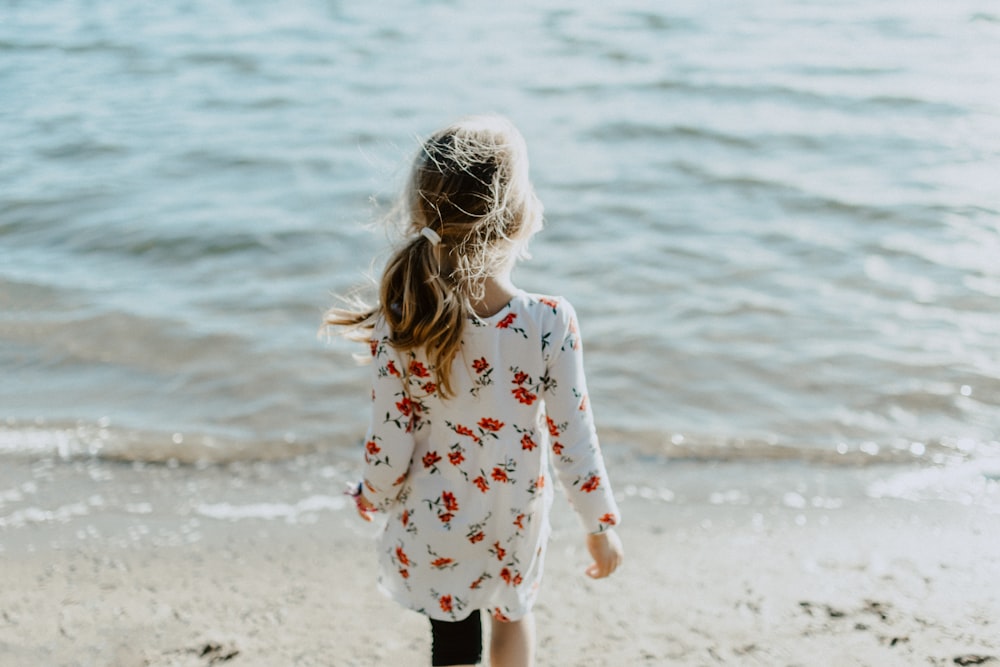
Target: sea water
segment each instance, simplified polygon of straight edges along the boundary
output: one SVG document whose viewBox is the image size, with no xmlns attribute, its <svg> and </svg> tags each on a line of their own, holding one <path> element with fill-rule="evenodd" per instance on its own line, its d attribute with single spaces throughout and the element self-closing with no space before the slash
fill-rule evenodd
<svg viewBox="0 0 1000 667">
<path fill-rule="evenodd" d="M 335 452 L 350 460 L 365 428 L 367 370 L 351 361 L 351 345 L 317 336 L 323 311 L 384 262 L 390 239 L 374 224 L 390 207 L 421 137 L 466 113 L 496 111 L 512 117 L 528 139 L 534 183 L 546 207 L 546 227 L 514 277 L 523 289 L 568 296 L 580 313 L 592 401 L 607 450 L 620 459 L 785 459 L 826 463 L 902 462 L 960 471 L 995 499 L 997 476 L 988 465 L 1000 448 L 1000 123 L 1000 12 L 985 2 L 675 2 L 656 6 L 632 0 L 593 7 L 555 0 L 488 7 L 472 2 L 234 2 L 96 3 L 5 3 L 0 13 L 0 458 L 10 461 L 250 461 Z M 899 481 L 886 494 L 921 493 Z"/>
</svg>

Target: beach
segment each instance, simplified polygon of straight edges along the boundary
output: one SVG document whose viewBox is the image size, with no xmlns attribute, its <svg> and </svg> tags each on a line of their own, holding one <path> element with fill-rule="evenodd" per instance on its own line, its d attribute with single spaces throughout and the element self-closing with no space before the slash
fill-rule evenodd
<svg viewBox="0 0 1000 667">
<path fill-rule="evenodd" d="M 787 464 L 677 463 L 655 471 L 659 486 L 649 486 L 641 469 L 620 471 L 619 494 L 625 521 L 619 530 L 627 549 L 625 566 L 602 582 L 586 579 L 581 530 L 561 497 L 557 500 L 543 586 L 536 608 L 539 666 L 690 665 L 882 666 L 979 664 L 1000 659 L 1000 572 L 1000 515 L 957 503 L 863 497 L 889 471 L 828 468 Z M 13 666 L 320 665 L 429 665 L 429 635 L 424 618 L 382 597 L 375 589 L 372 538 L 378 527 L 362 523 L 338 496 L 302 486 L 316 460 L 284 465 L 194 468 L 80 463 L 51 481 L 83 498 L 84 508 L 55 518 L 39 506 L 16 526 L 4 525 L 0 575 L 0 664 Z M 146 505 L 107 495 L 99 470 L 146 499 Z M 245 501 L 206 502 L 238 478 Z M 254 502 L 249 496 L 268 490 L 283 502 Z M 326 466 L 326 478 L 339 490 L 340 467 Z M 757 480 L 736 489 L 732 480 Z"/>
<path fill-rule="evenodd" d="M 426 622 L 376 593 L 371 526 L 356 519 L 342 490 L 358 478 L 370 400 L 369 371 L 350 358 L 365 348 L 316 335 L 325 310 L 378 272 L 398 238 L 384 225 L 421 138 L 467 113 L 498 112 L 517 123 L 530 146 L 532 183 L 545 206 L 545 227 L 513 274 L 518 288 L 568 298 L 579 315 L 591 403 L 624 519 L 625 566 L 608 581 L 589 581 L 577 522 L 560 499 L 537 613 L 540 667 L 626 665 L 899 666 L 1000 664 L 1000 189 L 999 13 L 978 2 L 805 3 L 789 0 L 719 7 L 701 2 L 535 3 L 259 3 L 163 0 L 157 3 L 7 3 L 0 26 L 0 378 L 0 667 L 216 665 L 425 665 L 429 649 Z"/>
</svg>

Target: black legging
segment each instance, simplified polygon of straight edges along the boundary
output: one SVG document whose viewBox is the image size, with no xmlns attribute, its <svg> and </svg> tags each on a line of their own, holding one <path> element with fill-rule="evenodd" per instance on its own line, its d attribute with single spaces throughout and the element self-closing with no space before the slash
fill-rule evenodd
<svg viewBox="0 0 1000 667">
<path fill-rule="evenodd" d="M 468 617 L 460 621 L 453 622 L 430 619 L 432 636 L 432 666 L 439 667 L 462 665 L 479 664 L 482 657 L 483 643 L 480 610 L 476 610 Z"/>
</svg>

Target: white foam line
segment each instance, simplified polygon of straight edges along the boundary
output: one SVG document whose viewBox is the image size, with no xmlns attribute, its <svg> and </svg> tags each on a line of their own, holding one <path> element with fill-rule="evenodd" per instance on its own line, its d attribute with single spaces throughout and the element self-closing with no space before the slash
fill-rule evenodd
<svg viewBox="0 0 1000 667">
<path fill-rule="evenodd" d="M 240 505 L 236 505 L 229 503 L 203 504 L 194 509 L 196 513 L 214 519 L 235 521 L 245 519 L 283 519 L 287 522 L 292 523 L 298 522 L 303 515 L 311 515 L 319 511 L 327 510 L 336 511 L 343 509 L 347 504 L 345 498 L 320 495 L 313 495 L 294 504 L 280 503 L 260 503 Z"/>
<path fill-rule="evenodd" d="M 899 473 L 888 478 L 876 481 L 868 487 L 868 496 L 875 498 L 888 498 L 915 501 L 940 500 L 983 507 L 990 512 L 1000 513 L 1000 459 L 983 460 L 947 467 L 924 469 Z"/>
<path fill-rule="evenodd" d="M 31 524 L 54 522 L 66 523 L 73 518 L 87 515 L 90 511 L 86 503 L 79 502 L 60 507 L 54 510 L 45 510 L 35 507 L 30 507 L 16 511 L 5 517 L 0 517 L 0 528 L 16 528 Z"/>
</svg>

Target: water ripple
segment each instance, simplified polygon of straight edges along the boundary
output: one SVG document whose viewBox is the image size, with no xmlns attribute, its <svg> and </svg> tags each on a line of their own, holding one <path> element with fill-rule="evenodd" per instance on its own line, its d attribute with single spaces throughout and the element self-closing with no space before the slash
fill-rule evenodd
<svg viewBox="0 0 1000 667">
<path fill-rule="evenodd" d="M 404 5 L 342 3 L 295 6 L 166 0 L 160 3 L 11 5 L 0 25 L 0 90 L 9 91 L 0 110 L 0 361 L 16 380 L 0 384 L 0 418 L 95 423 L 103 414 L 122 424 L 117 456 L 154 459 L 212 450 L 195 444 L 212 435 L 220 457 L 281 451 L 286 430 L 308 443 L 351 448 L 359 434 L 366 376 L 350 363 L 346 345 L 325 352 L 314 337 L 329 296 L 359 282 L 385 239 L 362 226 L 386 212 L 419 137 L 451 118 L 482 109 L 507 113 L 522 127 L 531 147 L 533 174 L 548 214 L 547 229 L 532 245 L 536 260 L 517 269 L 524 288 L 565 294 L 577 305 L 588 340 L 591 391 L 603 426 L 626 448 L 693 457 L 784 456 L 824 461 L 890 451 L 934 464 L 959 441 L 990 442 L 1000 422 L 1000 332 L 995 310 L 1000 287 L 1000 207 L 992 178 L 997 163 L 996 14 L 968 1 L 930 5 L 805 4 L 735 5 L 722 14 L 698 3 L 655 8 L 634 0 L 610 6 Z"/>
</svg>

